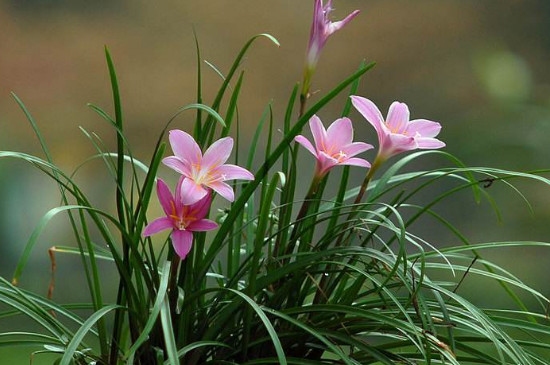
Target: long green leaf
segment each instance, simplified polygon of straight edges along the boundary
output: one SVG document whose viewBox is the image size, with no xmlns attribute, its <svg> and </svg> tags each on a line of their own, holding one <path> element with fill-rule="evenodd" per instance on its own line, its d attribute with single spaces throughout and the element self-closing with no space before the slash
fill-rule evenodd
<svg viewBox="0 0 550 365">
<path fill-rule="evenodd" d="M 122 308 L 117 305 L 109 305 L 92 314 L 84 323 L 75 334 L 69 343 L 61 360 L 60 365 L 69 365 L 74 354 L 77 350 L 81 342 L 85 336 L 100 318 L 101 318 L 112 310 Z"/>
<path fill-rule="evenodd" d="M 151 308 L 149 317 L 139 337 L 134 342 L 131 347 L 125 354 L 125 358 L 132 359 L 135 353 L 143 343 L 147 340 L 161 310 L 164 301 L 166 297 L 166 293 L 168 288 L 168 282 L 170 270 L 170 263 L 171 262 L 167 261 L 164 266 L 162 273 L 160 284 L 158 289 L 156 298 L 152 308 Z M 129 360 L 129 364 L 134 361 Z"/>
</svg>

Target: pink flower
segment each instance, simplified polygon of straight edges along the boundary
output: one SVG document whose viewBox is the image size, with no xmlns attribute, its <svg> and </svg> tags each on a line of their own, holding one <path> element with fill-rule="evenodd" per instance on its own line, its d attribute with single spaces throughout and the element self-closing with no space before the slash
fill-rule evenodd
<svg viewBox="0 0 550 365">
<path fill-rule="evenodd" d="M 358 96 L 351 96 L 352 102 L 354 106 L 367 120 L 377 131 L 379 142 L 379 147 L 378 158 L 384 160 L 402 152 L 417 149 L 438 149 L 444 147 L 445 143 L 435 138 L 439 133 L 442 127 L 439 123 L 423 119 L 418 119 L 410 121 L 410 113 L 406 104 L 395 101 L 391 105 L 386 120 L 384 120 L 380 111 L 374 103 L 368 99 Z"/>
<path fill-rule="evenodd" d="M 337 165 L 352 165 L 370 168 L 370 163 L 363 159 L 352 157 L 358 154 L 374 147 L 372 145 L 361 142 L 352 142 L 353 138 L 353 127 L 350 119 L 346 118 L 342 118 L 338 119 L 329 126 L 328 130 L 325 129 L 321 121 L 317 116 L 313 116 L 309 121 L 310 128 L 315 142 L 315 148 L 308 139 L 301 135 L 295 136 L 295 141 L 299 143 L 317 158 L 316 171 L 316 176 L 323 176 L 328 170 Z"/>
<path fill-rule="evenodd" d="M 326 42 L 331 35 L 342 28 L 354 18 L 360 11 L 356 10 L 350 14 L 343 20 L 335 22 L 330 21 L 329 16 L 332 10 L 332 0 L 328 0 L 326 5 L 323 5 L 323 0 L 314 0 L 314 6 L 313 21 L 310 34 L 307 55 L 307 67 L 311 69 L 315 68 L 320 55 L 320 53 Z"/>
<path fill-rule="evenodd" d="M 185 177 L 181 177 L 176 188 L 175 197 L 173 196 L 165 182 L 159 178 L 157 182 L 157 194 L 162 207 L 167 217 L 157 218 L 148 225 L 143 232 L 143 236 L 150 236 L 163 230 L 172 229 L 171 237 L 174 250 L 183 261 L 191 249 L 193 238 L 192 232 L 208 231 L 217 228 L 217 224 L 210 220 L 204 218 L 208 213 L 211 203 L 211 195 L 209 191 L 201 200 L 189 205 L 188 204 L 189 196 L 182 196 L 181 193 Z"/>
<path fill-rule="evenodd" d="M 233 188 L 224 181 L 235 179 L 254 180 L 253 174 L 241 167 L 229 164 L 225 164 L 231 153 L 233 146 L 233 140 L 230 136 L 218 140 L 209 147 L 203 155 L 201 149 L 195 141 L 192 136 L 180 130 L 173 130 L 169 132 L 169 138 L 172 149 L 175 155 L 163 159 L 163 163 L 186 177 L 181 188 L 189 198 L 191 203 L 199 200 L 207 194 L 207 187 L 212 189 L 226 199 L 232 202 L 234 198 Z"/>
</svg>

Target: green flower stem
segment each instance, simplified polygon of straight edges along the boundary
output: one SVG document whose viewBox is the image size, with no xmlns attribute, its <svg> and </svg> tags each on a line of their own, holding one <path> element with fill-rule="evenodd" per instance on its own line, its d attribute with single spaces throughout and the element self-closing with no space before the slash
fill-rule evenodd
<svg viewBox="0 0 550 365">
<path fill-rule="evenodd" d="M 356 215 L 360 204 L 367 190 L 369 184 L 372 178 L 377 170 L 383 163 L 385 159 L 380 157 L 380 155 L 377 155 L 368 172 L 362 184 L 359 192 L 354 201 L 353 205 L 340 234 L 335 246 L 337 247 L 341 245 L 345 232 L 348 227 L 349 223 Z"/>
<path fill-rule="evenodd" d="M 314 198 L 317 194 L 321 182 L 325 176 L 318 173 L 317 169 L 310 186 L 300 210 L 295 220 L 295 224 L 290 237 L 289 244 L 286 250 L 285 254 L 290 254 L 294 248 L 296 237 L 299 231 L 303 218 L 307 215 L 310 205 Z"/>
<path fill-rule="evenodd" d="M 380 157 L 380 155 L 377 155 L 362 184 L 359 192 L 354 202 L 354 205 L 356 206 L 361 202 L 369 184 L 377 169 L 382 165 L 385 160 L 385 159 Z M 355 206 L 354 210 L 354 212 L 357 208 Z"/>
<path fill-rule="evenodd" d="M 173 255 L 171 259 L 171 264 L 169 281 L 168 288 L 169 298 L 170 310 L 173 316 L 176 316 L 177 311 L 176 311 L 178 295 L 177 285 L 178 273 L 178 268 L 181 261 L 180 257 L 174 252 L 172 252 Z"/>
<path fill-rule="evenodd" d="M 310 92 L 311 82 L 314 73 L 314 69 L 311 67 L 307 66 L 304 70 L 303 84 L 300 96 L 300 105 L 299 118 L 303 115 L 306 109 L 307 100 L 309 99 L 310 95 L 309 90 Z"/>
<path fill-rule="evenodd" d="M 305 94 L 301 94 L 300 97 L 300 105 L 299 118 L 303 115 L 305 111 L 308 98 L 309 98 L 309 94 L 307 93 Z"/>
<path fill-rule="evenodd" d="M 346 222 L 343 227 L 341 232 L 335 245 L 336 248 L 341 245 L 350 221 L 357 215 L 357 211 L 366 191 L 371 180 L 377 170 L 382 164 L 386 160 L 377 155 L 368 172 L 362 184 L 359 192 L 354 202 L 352 209 L 348 215 Z M 320 303 L 322 298 L 328 301 L 326 297 L 325 291 L 329 280 L 329 276 L 322 276 L 320 281 L 319 286 L 314 298 L 314 303 L 316 304 Z M 326 271 L 330 271 L 330 267 L 328 267 Z"/>
</svg>

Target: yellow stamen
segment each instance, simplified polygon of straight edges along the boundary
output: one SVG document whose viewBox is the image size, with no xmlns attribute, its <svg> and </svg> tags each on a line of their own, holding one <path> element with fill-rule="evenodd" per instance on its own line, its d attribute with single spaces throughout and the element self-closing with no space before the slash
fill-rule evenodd
<svg viewBox="0 0 550 365">
<path fill-rule="evenodd" d="M 396 134 L 401 134 L 407 136 L 408 134 L 409 133 L 405 130 L 400 132 L 399 131 L 400 126 L 394 127 L 390 126 L 389 123 L 385 122 L 386 126 L 387 126 L 391 133 Z"/>
</svg>

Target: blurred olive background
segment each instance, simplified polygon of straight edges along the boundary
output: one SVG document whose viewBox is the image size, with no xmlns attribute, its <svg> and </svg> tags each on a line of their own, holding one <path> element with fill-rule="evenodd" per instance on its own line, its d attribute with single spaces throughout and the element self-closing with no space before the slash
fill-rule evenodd
<svg viewBox="0 0 550 365">
<path fill-rule="evenodd" d="M 108 44 L 117 67 L 125 113 L 126 133 L 137 159 L 148 161 L 160 130 L 178 107 L 195 101 L 196 59 L 192 29 L 197 31 L 203 58 L 226 73 L 243 43 L 256 33 L 269 32 L 282 43 L 279 49 L 266 40 L 258 40 L 244 62 L 245 80 L 239 107 L 244 140 L 250 137 L 268 101 L 273 100 L 276 127 L 281 127 L 286 101 L 295 82 L 300 81 L 311 19 L 312 1 L 222 0 L 161 1 L 0 0 L 0 150 L 14 150 L 42 156 L 37 139 L 9 92 L 13 91 L 22 99 L 37 120 L 57 164 L 69 172 L 96 151 L 78 127 L 97 133 L 110 150 L 114 150 L 114 132 L 85 105 L 90 102 L 112 111 L 110 86 L 102 47 Z M 442 138 L 450 151 L 470 166 L 490 166 L 524 171 L 549 167 L 550 113 L 550 1 L 495 0 L 489 1 L 467 0 L 368 1 L 335 0 L 334 19 L 340 19 L 356 8 L 362 14 L 329 40 L 322 56 L 312 88 L 322 95 L 355 70 L 362 59 L 378 62 L 376 68 L 366 75 L 359 93 L 374 100 L 385 113 L 393 99 L 407 102 L 414 117 L 436 120 L 443 124 Z M 532 182 L 518 184 L 535 206 L 533 216 L 519 198 L 497 183 L 489 188 L 502 210 L 502 222 L 498 222 L 487 203 L 476 205 L 470 193 L 459 195 L 436 209 L 475 242 L 495 240 L 548 240 L 550 188 Z M 12 160 L 0 161 L 0 275 L 10 278 L 26 241 L 42 215 L 60 203 L 56 184 L 28 164 Z M 45 296 L 50 275 L 49 246 L 73 244 L 65 216 L 53 220 L 34 251 L 20 285 Z M 510 250 L 505 253 L 486 253 L 547 295 L 548 250 Z M 57 255 L 58 272 L 54 299 L 62 303 L 88 301 L 78 257 Z M 99 160 L 82 169 L 77 178 L 97 205 L 111 210 L 115 190 Z M 429 220 L 422 220 L 411 228 L 437 246 L 458 244 L 457 239 Z M 467 279 L 462 290 L 474 294 L 473 301 L 482 305 L 501 290 Z M 205 102 L 210 102 L 220 82 L 219 76 L 203 63 Z M 357 113 L 352 114 L 357 138 L 377 144 L 373 130 Z M 346 98 L 342 96 L 319 114 L 326 125 L 339 115 Z M 180 117 L 174 126 L 190 131 L 194 116 L 191 112 Z M 432 156 L 414 167 L 433 167 L 448 162 Z M 114 283 L 115 273 L 110 265 L 104 265 L 104 281 Z M 427 200 L 443 190 L 444 185 L 423 194 Z M 5 322 L 0 328 L 20 328 L 20 323 Z M 304 167 L 312 167 L 312 159 L 302 154 Z M 161 175 L 175 180 L 175 175 L 163 168 Z M 352 176 L 359 182 L 362 172 L 355 169 Z M 307 186 L 310 171 L 301 180 Z M 26 362 L 29 356 L 24 354 L 17 361 Z"/>
</svg>

